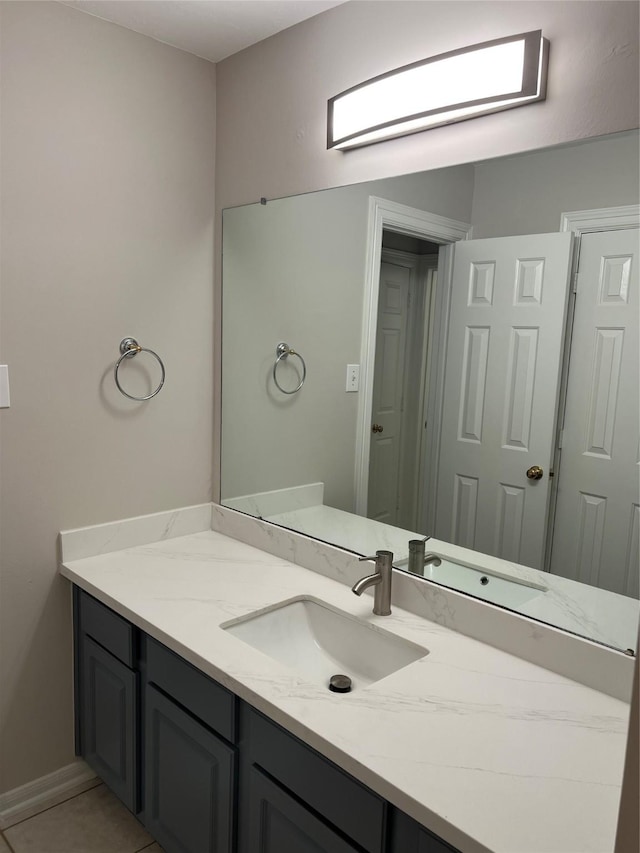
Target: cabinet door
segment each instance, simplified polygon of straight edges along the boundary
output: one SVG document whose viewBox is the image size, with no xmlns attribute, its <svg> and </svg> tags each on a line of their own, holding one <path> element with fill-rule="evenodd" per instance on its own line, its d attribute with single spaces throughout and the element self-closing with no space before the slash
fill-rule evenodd
<svg viewBox="0 0 640 853">
<path fill-rule="evenodd" d="M 256 768 L 251 766 L 250 770 L 248 815 L 249 819 L 248 837 L 249 841 L 249 853 L 309 853 L 356 853 L 360 849 L 351 845 Z"/>
<path fill-rule="evenodd" d="M 295 797 L 343 836 L 348 838 L 364 853 L 383 853 L 386 834 L 386 804 L 382 799 L 294 736 L 245 704 L 241 709 L 242 747 L 246 764 L 257 766 L 283 789 L 294 793 Z"/>
<path fill-rule="evenodd" d="M 145 826 L 167 853 L 228 853 L 232 850 L 233 826 L 235 751 L 151 685 L 146 686 L 145 697 Z"/>
<path fill-rule="evenodd" d="M 81 639 L 82 652 L 80 673 L 81 695 L 80 727 L 83 758 L 132 812 L 138 812 L 137 755 L 137 674 L 131 670 L 84 634 Z"/>
<path fill-rule="evenodd" d="M 394 809 L 392 819 L 391 853 L 458 853 L 455 849 L 431 833 L 404 813 Z"/>
</svg>

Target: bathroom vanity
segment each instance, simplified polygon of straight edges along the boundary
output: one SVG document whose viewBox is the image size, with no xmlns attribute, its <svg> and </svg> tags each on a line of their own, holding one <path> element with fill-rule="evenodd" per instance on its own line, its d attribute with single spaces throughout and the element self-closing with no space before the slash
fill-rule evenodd
<svg viewBox="0 0 640 853">
<path fill-rule="evenodd" d="M 629 712 L 628 703 L 394 605 L 391 616 L 372 616 L 370 595 L 354 596 L 349 587 L 364 571 L 353 554 L 333 561 L 328 546 L 298 538 L 297 553 L 286 559 L 211 529 L 211 506 L 191 525 L 154 517 L 62 534 L 63 574 L 74 584 L 78 748 L 83 757 L 141 820 L 166 851 L 236 851 L 240 853 L 376 851 L 380 853 L 600 853 L 613 850 Z M 390 636 L 416 653 L 412 661 L 343 694 L 332 693 L 311 669 L 306 674 L 236 636 L 230 628 L 299 599 L 312 600 L 379 636 Z M 397 595 L 410 578 L 394 572 Z M 611 650 L 597 650 L 611 656 L 612 666 L 624 656 Z"/>
<path fill-rule="evenodd" d="M 74 605 L 78 675 L 78 751 L 167 851 L 263 851 L 267 853 L 318 851 L 388 853 L 426 849 L 433 853 L 453 850 L 358 781 L 160 643 L 74 585 Z"/>
</svg>

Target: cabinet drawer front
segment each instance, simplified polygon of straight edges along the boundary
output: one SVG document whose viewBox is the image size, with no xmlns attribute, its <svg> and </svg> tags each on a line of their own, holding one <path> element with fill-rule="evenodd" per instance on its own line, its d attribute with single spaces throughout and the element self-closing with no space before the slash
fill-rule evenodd
<svg viewBox="0 0 640 853">
<path fill-rule="evenodd" d="M 208 726 L 230 742 L 235 742 L 236 729 L 235 722 L 235 699 L 234 695 L 164 646 L 147 636 L 146 648 L 147 680 L 155 684 Z"/>
<path fill-rule="evenodd" d="M 128 622 L 103 604 L 83 591 L 80 591 L 79 604 L 80 631 L 89 635 L 121 661 L 129 667 L 134 667 L 133 626 Z"/>
<path fill-rule="evenodd" d="M 235 750 L 223 742 L 152 686 L 147 685 L 145 695 L 145 825 L 167 853 L 231 853 L 233 846 L 233 827 Z"/>
<path fill-rule="evenodd" d="M 383 849 L 386 816 L 385 801 L 326 759 L 296 738 L 249 707 L 243 705 L 243 741 L 247 741 L 250 762 L 259 766 L 303 801 L 370 853 L 376 853 Z"/>
<path fill-rule="evenodd" d="M 318 853 L 358 853 L 358 849 L 347 842 L 257 769 L 253 766 L 250 771 L 249 794 L 249 850 L 264 853 Z"/>
<path fill-rule="evenodd" d="M 86 761 L 133 813 L 138 811 L 137 742 L 138 676 L 86 635 L 83 639 L 81 717 L 80 723 L 82 734 L 83 756 Z"/>
</svg>

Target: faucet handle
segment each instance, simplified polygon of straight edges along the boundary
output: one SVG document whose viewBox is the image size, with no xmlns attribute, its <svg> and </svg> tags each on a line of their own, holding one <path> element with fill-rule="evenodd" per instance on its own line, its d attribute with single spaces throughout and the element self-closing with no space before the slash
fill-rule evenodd
<svg viewBox="0 0 640 853">
<path fill-rule="evenodd" d="M 371 561 L 377 563 L 382 560 L 386 562 L 388 560 L 391 565 L 393 562 L 393 552 L 386 550 L 377 550 L 375 556 L 362 557 L 358 558 L 360 562 L 361 561 Z"/>
</svg>

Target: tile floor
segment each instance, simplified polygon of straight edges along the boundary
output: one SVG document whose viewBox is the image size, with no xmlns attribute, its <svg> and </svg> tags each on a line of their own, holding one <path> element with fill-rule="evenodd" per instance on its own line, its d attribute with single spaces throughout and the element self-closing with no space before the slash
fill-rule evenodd
<svg viewBox="0 0 640 853">
<path fill-rule="evenodd" d="M 16 822 L 0 832 L 0 853 L 142 853 L 164 853 L 160 847 L 126 808 L 102 783 L 97 785 L 38 813 Z"/>
</svg>

